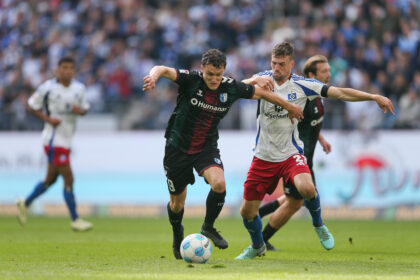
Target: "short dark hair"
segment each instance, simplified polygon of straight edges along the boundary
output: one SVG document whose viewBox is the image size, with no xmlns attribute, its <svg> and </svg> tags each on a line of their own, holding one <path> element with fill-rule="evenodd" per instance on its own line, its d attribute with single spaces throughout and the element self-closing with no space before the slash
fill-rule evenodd
<svg viewBox="0 0 420 280">
<path fill-rule="evenodd" d="M 294 59 L 294 49 L 293 45 L 289 42 L 285 42 L 275 45 L 272 51 L 272 55 L 275 57 L 283 57 L 288 56 L 292 59 Z"/>
<path fill-rule="evenodd" d="M 58 65 L 59 66 L 63 63 L 70 63 L 75 64 L 75 60 L 71 57 L 63 57 L 59 60 Z"/>
<path fill-rule="evenodd" d="M 309 73 L 313 73 L 315 76 L 317 72 L 317 64 L 320 63 L 328 63 L 328 59 L 325 56 L 321 55 L 315 55 L 311 57 L 305 62 L 303 70 L 304 76 L 307 77 L 309 76 Z"/>
<path fill-rule="evenodd" d="M 201 66 L 210 65 L 208 64 L 212 65 L 217 68 L 225 68 L 226 66 L 226 58 L 225 54 L 220 51 L 216 49 L 210 49 L 202 55 L 201 64 L 203 65 Z"/>
</svg>

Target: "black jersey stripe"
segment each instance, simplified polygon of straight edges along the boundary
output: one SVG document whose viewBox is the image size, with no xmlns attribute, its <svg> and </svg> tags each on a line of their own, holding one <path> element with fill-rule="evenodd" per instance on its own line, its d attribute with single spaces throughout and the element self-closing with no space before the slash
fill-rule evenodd
<svg viewBox="0 0 420 280">
<path fill-rule="evenodd" d="M 43 105 L 45 109 L 47 116 L 50 116 L 49 103 L 49 99 L 48 99 L 50 92 L 51 91 L 47 91 L 44 97 L 43 101 Z"/>
</svg>

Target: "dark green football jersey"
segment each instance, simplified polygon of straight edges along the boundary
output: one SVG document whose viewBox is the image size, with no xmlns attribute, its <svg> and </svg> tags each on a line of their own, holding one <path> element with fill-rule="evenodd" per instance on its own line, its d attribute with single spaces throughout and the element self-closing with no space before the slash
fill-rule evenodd
<svg viewBox="0 0 420 280">
<path fill-rule="evenodd" d="M 324 112 L 324 107 L 321 98 L 317 98 L 311 101 L 308 99 L 305 105 L 304 112 L 303 111 L 304 117 L 303 121 L 298 124 L 299 135 L 300 139 L 304 142 L 304 155 L 306 156 L 308 165 L 311 170 L 313 165 L 313 157 L 315 149 L 318 139 L 322 124 Z"/>
<path fill-rule="evenodd" d="M 218 90 L 210 90 L 206 85 L 202 76 L 202 72 L 183 70 L 176 69 L 177 75 L 175 82 L 179 85 L 177 103 L 176 107 L 170 118 L 165 135 L 167 142 L 184 152 L 190 154 L 200 153 L 205 145 L 213 145 L 217 147 L 218 133 L 218 125 L 220 121 L 227 113 L 234 102 L 240 98 L 252 98 L 255 88 L 251 85 L 236 81 L 232 78 L 224 76 Z"/>
</svg>

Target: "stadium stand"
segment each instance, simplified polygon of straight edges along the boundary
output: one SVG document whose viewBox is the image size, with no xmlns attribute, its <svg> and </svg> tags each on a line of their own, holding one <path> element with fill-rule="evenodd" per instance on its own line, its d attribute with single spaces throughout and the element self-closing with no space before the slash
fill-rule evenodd
<svg viewBox="0 0 420 280">
<path fill-rule="evenodd" d="M 37 85 L 51 76 L 59 58 L 65 55 L 74 55 L 78 65 L 78 79 L 87 84 L 87 95 L 94 113 L 113 113 L 118 120 L 119 129 L 164 129 L 176 100 L 175 88 L 162 81 L 156 90 L 147 95 L 141 92 L 142 79 L 153 65 L 160 64 L 183 68 L 198 68 L 201 53 L 209 48 L 218 48 L 228 55 L 227 73 L 237 79 L 243 79 L 268 68 L 267 59 L 274 44 L 283 40 L 292 40 L 297 51 L 295 72 L 299 73 L 306 58 L 319 52 L 329 58 L 332 72 L 332 84 L 343 87 L 347 86 L 384 94 L 400 107 L 400 114 L 405 117 L 403 122 L 396 122 L 394 117 L 385 117 L 381 114 L 365 116 L 365 104 L 346 104 L 336 101 L 327 101 L 324 129 L 420 128 L 418 117 L 406 116 L 401 111 L 412 110 L 418 114 L 420 98 L 420 0 L 312 0 L 286 1 L 264 0 L 215 0 L 127 1 L 93 0 L 67 1 L 61 0 L 35 1 L 4 0 L 0 5 L 0 130 L 38 130 L 43 125 L 25 110 L 27 99 Z M 250 121 L 255 115 L 255 107 L 244 101 L 238 103 L 222 126 L 229 129 L 251 128 Z M 417 104 L 415 108 L 407 108 L 411 104 Z"/>
</svg>

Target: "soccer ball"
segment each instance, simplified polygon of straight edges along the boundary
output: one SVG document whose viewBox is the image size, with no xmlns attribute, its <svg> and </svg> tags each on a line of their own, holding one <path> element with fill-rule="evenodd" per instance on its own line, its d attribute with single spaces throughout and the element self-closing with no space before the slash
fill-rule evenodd
<svg viewBox="0 0 420 280">
<path fill-rule="evenodd" d="M 194 233 L 189 235 L 182 241 L 180 251 L 183 258 L 186 262 L 193 263 L 203 263 L 207 262 L 210 257 L 212 253 L 212 245 L 208 238 L 201 234 Z"/>
</svg>

